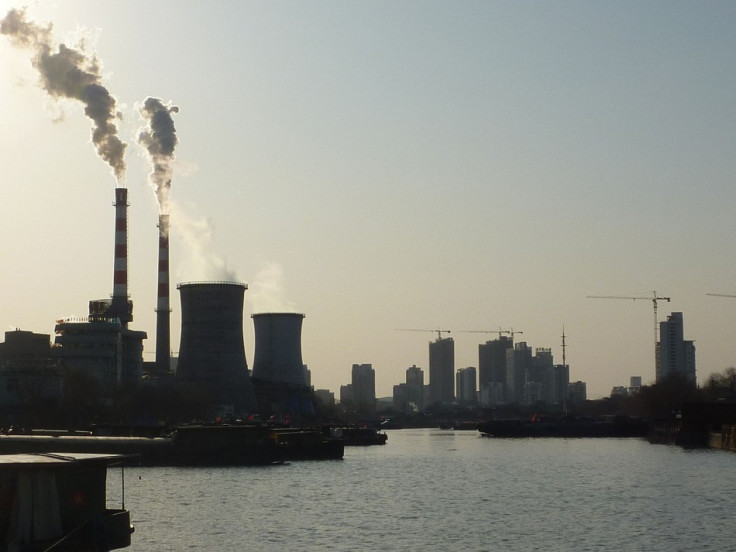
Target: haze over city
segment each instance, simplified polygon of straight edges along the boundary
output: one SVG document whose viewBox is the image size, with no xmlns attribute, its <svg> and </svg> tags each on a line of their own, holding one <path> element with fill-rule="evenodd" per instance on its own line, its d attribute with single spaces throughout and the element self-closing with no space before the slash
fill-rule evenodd
<svg viewBox="0 0 736 552">
<path fill-rule="evenodd" d="M 172 166 L 170 196 L 172 281 L 233 280 L 247 283 L 245 337 L 247 360 L 253 362 L 253 312 L 290 311 L 305 313 L 301 347 L 315 387 L 336 390 L 350 381 L 351 364 L 371 363 L 376 371 L 376 395 L 387 396 L 414 363 L 428 372 L 428 342 L 444 329 L 455 339 L 455 368 L 478 365 L 478 345 L 512 328 L 532 347 L 551 347 L 556 363 L 562 363 L 561 334 L 566 333 L 570 379 L 587 381 L 589 398 L 604 396 L 635 374 L 654 382 L 654 322 L 651 301 L 590 299 L 589 295 L 672 298 L 659 304 L 659 319 L 683 311 L 686 339 L 695 341 L 698 382 L 736 363 L 736 299 L 712 297 L 707 293 L 736 294 L 734 144 L 736 81 L 736 5 L 730 2 L 607 3 L 455 2 L 106 2 L 31 3 L 25 17 L 38 25 L 51 25 L 54 44 L 80 45 L 100 62 L 100 80 L 117 102 L 117 136 L 123 141 L 129 204 L 129 291 L 135 306 L 132 328 L 148 331 L 145 360 L 154 359 L 158 202 L 149 182 L 151 163 L 139 141 L 143 100 L 153 96 L 170 108 L 178 139 Z M 0 274 L 0 326 L 52 334 L 56 318 L 87 315 L 88 300 L 108 297 L 112 291 L 115 171 L 92 145 L 90 122 L 80 101 L 53 97 L 41 86 L 29 52 L 0 34 L 0 168 L 5 191 L 0 207 L 3 270 Z M 172 348 L 178 349 L 180 312 L 177 291 L 172 289 Z M 0 18 L 23 3 L 0 0 Z"/>
</svg>

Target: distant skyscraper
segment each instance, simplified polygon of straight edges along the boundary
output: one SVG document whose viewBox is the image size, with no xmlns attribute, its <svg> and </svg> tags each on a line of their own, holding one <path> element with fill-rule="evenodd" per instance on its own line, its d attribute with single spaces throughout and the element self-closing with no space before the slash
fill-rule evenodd
<svg viewBox="0 0 736 552">
<path fill-rule="evenodd" d="M 323 405 L 331 407 L 335 405 L 335 396 L 333 392 L 327 389 L 318 389 L 313 392 L 315 396 Z"/>
<path fill-rule="evenodd" d="M 339 391 L 340 401 L 341 405 L 346 406 L 352 406 L 353 402 L 353 388 L 352 384 L 348 384 L 340 387 L 340 393 Z"/>
<path fill-rule="evenodd" d="M 506 350 L 513 348 L 513 339 L 506 336 L 501 336 L 497 339 L 478 346 L 478 367 L 479 385 L 482 389 L 484 383 L 506 383 Z"/>
<path fill-rule="evenodd" d="M 355 406 L 358 410 L 371 409 L 375 409 L 376 404 L 375 385 L 375 372 L 371 364 L 353 364 L 352 369 L 352 381 L 353 399 Z"/>
<path fill-rule="evenodd" d="M 424 385 L 424 375 L 423 370 L 415 365 L 413 365 L 406 370 L 406 383 L 409 384 Z"/>
<path fill-rule="evenodd" d="M 477 394 L 476 371 L 476 367 L 469 367 L 465 368 L 457 369 L 456 380 L 456 387 L 457 401 L 462 404 L 473 404 L 477 403 Z"/>
<path fill-rule="evenodd" d="M 454 378 L 455 374 L 454 363 L 454 340 L 451 338 L 439 338 L 429 344 L 429 370 L 430 374 L 429 389 L 429 404 L 435 404 L 437 403 L 445 405 L 453 404 L 454 398 Z"/>
<path fill-rule="evenodd" d="M 527 371 L 531 368 L 532 358 L 532 350 L 525 342 L 521 342 L 514 345 L 514 349 L 507 349 L 507 362 L 506 399 L 508 403 L 522 403 L 524 396 L 524 390 Z"/>
<path fill-rule="evenodd" d="M 564 364 L 557 365 L 554 365 L 552 370 L 553 378 L 552 384 L 554 389 L 551 393 L 552 398 L 550 402 L 553 404 L 559 404 L 566 408 L 567 404 L 569 384 L 569 366 Z"/>
<path fill-rule="evenodd" d="M 406 370 L 406 398 L 407 406 L 414 410 L 421 410 L 425 407 L 424 376 L 423 370 L 415 365 L 414 365 Z"/>
<path fill-rule="evenodd" d="M 695 347 L 693 341 L 684 341 L 684 335 L 683 316 L 681 312 L 673 312 L 666 321 L 660 322 L 660 341 L 657 347 L 656 381 L 661 382 L 669 376 L 675 374 L 683 377 L 695 384 L 696 380 L 695 355 Z"/>
<path fill-rule="evenodd" d="M 547 348 L 537 348 L 534 355 L 531 360 L 531 364 L 525 376 L 523 403 L 529 405 L 533 405 L 539 402 L 544 402 L 550 404 L 554 403 L 552 393 L 554 388 L 553 359 L 551 349 Z"/>
<path fill-rule="evenodd" d="M 577 381 L 569 383 L 568 388 L 568 398 L 567 402 L 569 406 L 579 405 L 583 403 L 587 400 L 587 387 L 585 382 L 581 381 Z"/>
</svg>

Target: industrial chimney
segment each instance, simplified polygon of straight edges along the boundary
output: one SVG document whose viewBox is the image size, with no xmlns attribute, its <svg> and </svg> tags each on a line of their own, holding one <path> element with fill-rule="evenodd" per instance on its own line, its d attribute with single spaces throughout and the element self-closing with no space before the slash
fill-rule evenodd
<svg viewBox="0 0 736 552">
<path fill-rule="evenodd" d="M 252 315 L 255 333 L 255 344 L 252 382 L 263 414 L 299 416 L 314 414 L 314 410 L 301 352 L 301 332 L 304 315 L 297 313 L 261 313 Z"/>
<path fill-rule="evenodd" d="M 170 296 L 169 273 L 169 214 L 160 214 L 159 220 L 158 278 L 157 299 L 156 353 L 155 362 L 157 372 L 170 372 Z"/>
<path fill-rule="evenodd" d="M 128 297 L 128 280 L 127 267 L 128 263 L 127 238 L 127 188 L 115 188 L 115 221 L 113 291 L 111 299 L 90 301 L 89 312 L 91 318 L 118 319 L 124 328 L 133 318 L 132 312 L 133 306 Z"/>
<path fill-rule="evenodd" d="M 258 412 L 258 408 L 248 373 L 243 336 L 243 317 L 244 295 L 247 285 L 233 282 L 197 282 L 179 284 L 181 303 L 181 337 L 176 378 L 183 383 L 196 384 L 201 392 L 209 394 L 210 406 L 218 405 L 232 408 L 235 414 Z"/>
</svg>

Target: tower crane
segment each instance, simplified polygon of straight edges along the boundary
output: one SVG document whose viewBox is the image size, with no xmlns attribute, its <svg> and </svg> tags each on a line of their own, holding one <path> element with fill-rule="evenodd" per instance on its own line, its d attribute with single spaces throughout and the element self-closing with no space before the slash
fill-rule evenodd
<svg viewBox="0 0 736 552">
<path fill-rule="evenodd" d="M 469 333 L 497 333 L 500 339 L 503 334 L 509 335 L 513 341 L 514 334 L 523 334 L 523 331 L 516 331 L 512 328 L 509 330 L 502 330 L 499 326 L 499 330 L 461 330 L 458 332 Z"/>
<path fill-rule="evenodd" d="M 447 334 L 451 333 L 451 330 L 429 329 L 396 329 L 396 331 L 402 331 L 425 332 L 437 332 L 437 336 L 438 340 L 442 340 L 442 333 L 447 333 Z"/>
<path fill-rule="evenodd" d="M 518 334 L 522 334 L 525 332 L 521 331 L 515 331 L 512 326 L 511 330 L 506 332 L 507 333 L 511 336 L 512 341 L 513 341 L 514 335 L 518 333 Z"/>
<path fill-rule="evenodd" d="M 671 297 L 666 297 L 658 296 L 656 291 L 653 291 L 652 297 L 640 296 L 587 296 L 587 298 L 616 299 L 623 299 L 635 301 L 640 300 L 647 300 L 652 301 L 654 317 L 654 343 L 655 365 L 656 367 L 657 357 L 656 350 L 658 338 L 658 319 L 657 310 L 659 301 L 671 302 Z"/>
<path fill-rule="evenodd" d="M 497 333 L 500 340 L 502 334 L 507 333 L 509 332 L 502 330 L 499 326 L 499 330 L 460 330 L 457 332 L 464 333 L 486 333 L 490 334 L 493 333 Z"/>
<path fill-rule="evenodd" d="M 708 293 L 705 295 L 719 297 L 736 298 L 736 295 L 728 294 L 710 293 Z"/>
</svg>

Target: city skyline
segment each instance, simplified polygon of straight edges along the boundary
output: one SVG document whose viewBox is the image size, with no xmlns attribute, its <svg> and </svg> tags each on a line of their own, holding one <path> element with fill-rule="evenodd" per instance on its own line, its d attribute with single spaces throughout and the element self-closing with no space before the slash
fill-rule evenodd
<svg viewBox="0 0 736 552">
<path fill-rule="evenodd" d="M 150 96 L 179 109 L 171 113 L 178 137 L 170 187 L 172 348 L 178 351 L 181 311 L 177 283 L 202 280 L 233 280 L 246 283 L 245 345 L 249 368 L 253 364 L 254 332 L 250 314 L 267 311 L 304 313 L 302 352 L 316 388 L 340 389 L 354 363 L 374 366 L 377 396 L 388 396 L 412 364 L 429 373 L 428 345 L 437 329 L 453 331 L 456 367 L 478 366 L 478 345 L 492 339 L 499 328 L 523 331 L 514 341 L 550 349 L 559 364 L 563 330 L 571 381 L 586 381 L 589 398 L 601 397 L 638 375 L 646 386 L 655 379 L 652 307 L 647 301 L 600 301 L 587 296 L 667 296 L 672 302 L 659 304 L 658 321 L 682 311 L 687 339 L 696 342 L 698 383 L 736 363 L 736 300 L 705 295 L 736 293 L 736 256 L 731 253 L 736 198 L 734 145 L 736 74 L 734 22 L 736 6 L 728 2 L 648 4 L 429 2 L 322 3 L 258 2 L 119 4 L 71 0 L 61 5 L 35 3 L 26 10 L 29 21 L 53 25 L 54 43 L 76 44 L 82 36 L 100 64 L 100 80 L 119 103 L 118 137 L 125 142 L 129 204 L 129 291 L 135 306 L 131 329 L 146 331 L 145 360 L 154 360 L 159 203 L 149 184 L 150 160 L 139 145 L 142 103 Z M 0 34 L 0 165 L 7 193 L 0 207 L 4 270 L 0 276 L 1 328 L 53 334 L 55 319 L 86 314 L 89 300 L 109 297 L 113 283 L 114 191 L 117 181 L 90 141 L 90 121 L 79 102 L 52 99 L 41 87 L 29 53 Z M 0 18 L 23 3 L 0 0 Z M 427 329 L 427 334 L 399 332 L 397 328 Z"/>
</svg>

